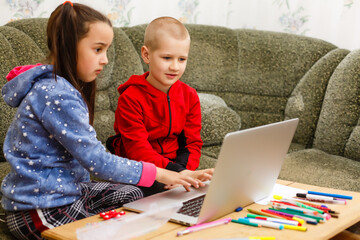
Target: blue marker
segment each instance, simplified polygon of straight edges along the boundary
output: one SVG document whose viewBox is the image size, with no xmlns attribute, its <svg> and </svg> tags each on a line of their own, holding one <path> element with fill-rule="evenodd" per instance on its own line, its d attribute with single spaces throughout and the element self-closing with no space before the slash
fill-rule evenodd
<svg viewBox="0 0 360 240">
<path fill-rule="evenodd" d="M 338 198 L 347 199 L 352 200 L 352 196 L 343 195 L 335 194 L 325 193 L 312 191 L 308 191 L 308 194 L 312 194 L 317 195 L 326 196 Z"/>
</svg>

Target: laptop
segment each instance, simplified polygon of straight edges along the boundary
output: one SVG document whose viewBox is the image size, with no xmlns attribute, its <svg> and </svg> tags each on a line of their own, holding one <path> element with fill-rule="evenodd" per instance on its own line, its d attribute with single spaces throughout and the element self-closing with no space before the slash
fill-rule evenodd
<svg viewBox="0 0 360 240">
<path fill-rule="evenodd" d="M 148 211 L 153 207 L 155 203 L 161 206 L 178 202 L 182 202 L 183 206 L 178 212 L 171 216 L 170 221 L 189 226 L 214 220 L 230 213 L 239 207 L 245 207 L 257 201 L 267 197 L 271 192 L 275 184 L 279 174 L 285 157 L 289 148 L 299 120 L 297 118 L 279 122 L 229 133 L 224 138 L 215 168 L 214 174 L 211 181 L 207 182 L 205 187 L 196 189 L 192 187 L 190 192 L 186 192 L 183 187 L 179 187 L 128 203 L 123 206 L 127 210 L 138 212 L 143 212 Z M 198 214 L 193 214 L 197 211 L 182 209 L 194 201 Z"/>
</svg>

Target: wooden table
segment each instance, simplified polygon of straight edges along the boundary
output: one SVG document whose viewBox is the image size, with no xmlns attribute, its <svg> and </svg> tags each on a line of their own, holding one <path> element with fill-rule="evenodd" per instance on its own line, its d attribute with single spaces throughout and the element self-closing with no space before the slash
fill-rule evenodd
<svg viewBox="0 0 360 240">
<path fill-rule="evenodd" d="M 360 221 L 360 192 L 352 192 L 334 189 L 325 188 L 280 180 L 278 180 L 278 183 L 292 187 L 308 190 L 333 193 L 348 195 L 353 196 L 353 200 L 349 200 L 347 205 L 335 205 L 327 204 L 333 209 L 340 212 L 339 218 L 331 218 L 329 221 L 315 225 L 305 225 L 309 229 L 305 232 L 285 229 L 281 230 L 272 229 L 263 227 L 259 228 L 233 223 L 227 224 L 181 236 L 182 237 L 176 237 L 177 232 L 185 229 L 186 227 L 181 225 L 169 222 L 164 225 L 155 231 L 154 231 L 134 239 L 151 239 L 155 240 L 166 239 L 176 239 L 180 240 L 193 239 L 198 239 L 235 238 L 254 236 L 273 236 L 277 239 L 286 239 L 297 240 L 310 239 L 314 240 L 321 239 L 330 239 L 343 231 L 354 224 Z M 55 228 L 44 231 L 42 235 L 45 238 L 51 240 L 72 240 L 76 239 L 76 229 L 83 227 L 87 224 L 101 221 L 100 216 L 94 216 Z M 248 212 L 248 208 L 259 210 L 268 207 L 253 203 L 240 212 L 234 212 L 223 217 L 230 217 L 236 219 L 240 217 L 245 217 Z M 358 239 L 355 237 L 344 237 L 338 238 L 339 234 L 337 239 Z M 127 214 L 136 214 L 128 212 Z"/>
</svg>

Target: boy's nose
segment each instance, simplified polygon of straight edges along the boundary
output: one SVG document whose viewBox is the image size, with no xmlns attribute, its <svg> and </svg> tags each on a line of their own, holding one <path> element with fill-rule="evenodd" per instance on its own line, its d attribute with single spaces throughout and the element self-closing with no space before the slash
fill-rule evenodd
<svg viewBox="0 0 360 240">
<path fill-rule="evenodd" d="M 179 69 L 179 65 L 178 61 L 175 60 L 174 62 L 173 60 L 170 66 L 170 69 L 173 70 L 178 70 Z"/>
</svg>

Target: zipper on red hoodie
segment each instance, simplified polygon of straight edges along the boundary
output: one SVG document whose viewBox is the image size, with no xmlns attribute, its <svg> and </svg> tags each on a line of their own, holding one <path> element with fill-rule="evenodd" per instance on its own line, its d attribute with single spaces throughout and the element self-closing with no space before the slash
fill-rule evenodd
<svg viewBox="0 0 360 240">
<path fill-rule="evenodd" d="M 171 107 L 170 102 L 170 98 L 168 94 L 167 96 L 168 103 L 169 113 L 169 130 L 167 135 L 166 138 L 169 137 L 170 133 L 171 133 L 172 121 Z M 163 154 L 164 153 L 163 148 L 158 138 L 157 141 L 161 149 L 161 154 Z"/>
<path fill-rule="evenodd" d="M 157 143 L 158 143 L 161 149 L 161 154 L 163 154 L 164 153 L 163 148 L 159 140 L 160 139 L 157 139 Z"/>
<path fill-rule="evenodd" d="M 169 111 L 169 131 L 167 135 L 167 138 L 170 134 L 172 125 L 172 116 L 171 111 L 170 98 L 168 94 L 167 96 Z"/>
</svg>

